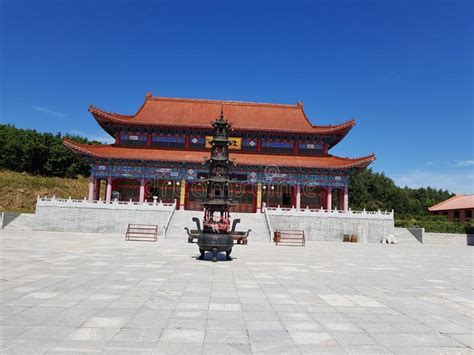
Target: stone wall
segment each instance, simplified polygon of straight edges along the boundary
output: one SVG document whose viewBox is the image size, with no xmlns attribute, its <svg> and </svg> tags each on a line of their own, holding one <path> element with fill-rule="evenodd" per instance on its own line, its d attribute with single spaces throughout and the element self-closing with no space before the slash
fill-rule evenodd
<svg viewBox="0 0 474 355">
<path fill-rule="evenodd" d="M 2 229 L 4 228 L 13 221 L 19 216 L 20 216 L 20 213 L 6 212 L 1 212 L 0 219 L 0 229 Z"/>
<path fill-rule="evenodd" d="M 152 203 L 142 203 L 144 204 L 113 202 L 108 204 L 103 201 L 68 200 L 50 199 L 38 199 L 36 209 L 34 226 L 34 230 L 54 231 L 85 232 L 98 233 L 125 234 L 128 224 L 147 224 L 158 225 L 161 230 L 166 226 L 171 215 L 174 209 L 174 205 L 170 204 Z"/>
<path fill-rule="evenodd" d="M 423 237 L 423 244 L 434 245 L 459 246 L 474 245 L 474 234 L 465 234 L 443 233 L 430 233 L 424 232 Z"/>
<path fill-rule="evenodd" d="M 287 229 L 300 230 L 304 230 L 306 239 L 312 241 L 342 241 L 344 234 L 357 234 L 359 242 L 366 243 L 378 243 L 383 237 L 394 233 L 394 221 L 392 212 L 340 211 L 281 209 L 267 209 L 266 211 L 270 226 L 272 231 L 279 229 L 283 230 Z"/>
<path fill-rule="evenodd" d="M 0 218 L 0 229 L 13 230 L 32 230 L 33 226 L 34 218 L 34 214 L 28 213 L 2 212 Z"/>
<path fill-rule="evenodd" d="M 421 228 L 413 227 L 411 228 L 407 228 L 408 231 L 421 243 L 423 243 L 424 228 Z"/>
</svg>

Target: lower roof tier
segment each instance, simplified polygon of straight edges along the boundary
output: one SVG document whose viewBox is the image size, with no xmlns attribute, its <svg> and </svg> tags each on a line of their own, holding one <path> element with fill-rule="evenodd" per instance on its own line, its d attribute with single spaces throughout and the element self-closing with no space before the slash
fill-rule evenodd
<svg viewBox="0 0 474 355">
<path fill-rule="evenodd" d="M 70 140 L 64 140 L 65 146 L 75 153 L 80 155 L 104 159 L 132 160 L 143 161 L 161 161 L 195 163 L 202 163 L 210 155 L 200 151 L 176 150 L 149 148 L 134 148 L 109 145 L 89 145 L 77 143 Z M 274 166 L 296 168 L 334 169 L 365 168 L 376 159 L 374 154 L 358 158 L 344 158 L 330 155 L 328 156 L 306 156 L 284 155 L 270 155 L 250 153 L 236 153 L 232 152 L 229 157 L 236 165 L 247 166 Z"/>
</svg>

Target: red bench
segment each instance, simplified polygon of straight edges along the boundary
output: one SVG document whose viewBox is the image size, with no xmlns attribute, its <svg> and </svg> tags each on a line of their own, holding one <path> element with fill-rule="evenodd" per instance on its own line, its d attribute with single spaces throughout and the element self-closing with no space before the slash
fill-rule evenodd
<svg viewBox="0 0 474 355">
<path fill-rule="evenodd" d="M 129 224 L 128 227 L 125 238 L 126 241 L 149 241 L 156 242 L 158 237 L 158 225 L 133 224 Z"/>
<path fill-rule="evenodd" d="M 282 245 L 280 244 L 294 246 L 300 245 L 298 246 L 305 246 L 305 235 L 303 230 L 276 230 L 274 233 L 274 241 L 276 245 Z"/>
</svg>

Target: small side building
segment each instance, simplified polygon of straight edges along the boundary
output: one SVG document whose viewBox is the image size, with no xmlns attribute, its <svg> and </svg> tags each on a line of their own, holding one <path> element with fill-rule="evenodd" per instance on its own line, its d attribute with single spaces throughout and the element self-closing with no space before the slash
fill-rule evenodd
<svg viewBox="0 0 474 355">
<path fill-rule="evenodd" d="M 444 201 L 433 206 L 428 208 L 430 213 L 436 215 L 446 215 L 449 220 L 463 223 L 472 221 L 474 212 L 474 195 L 456 195 Z"/>
</svg>

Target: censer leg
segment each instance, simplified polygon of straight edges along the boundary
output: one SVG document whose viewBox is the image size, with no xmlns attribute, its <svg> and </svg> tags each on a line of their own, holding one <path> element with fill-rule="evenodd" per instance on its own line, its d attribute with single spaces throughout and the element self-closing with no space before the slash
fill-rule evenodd
<svg viewBox="0 0 474 355">
<path fill-rule="evenodd" d="M 217 260 L 217 255 L 218 253 L 216 248 L 213 248 L 212 251 L 213 256 L 212 260 L 213 262 L 217 262 L 218 258 Z"/>
<path fill-rule="evenodd" d="M 200 249 L 200 255 L 199 259 L 202 260 L 204 260 L 205 252 L 205 250 L 204 249 Z"/>
<path fill-rule="evenodd" d="M 226 251 L 226 260 L 232 260 L 232 258 L 230 257 L 232 250 L 231 248 L 230 250 Z"/>
</svg>

